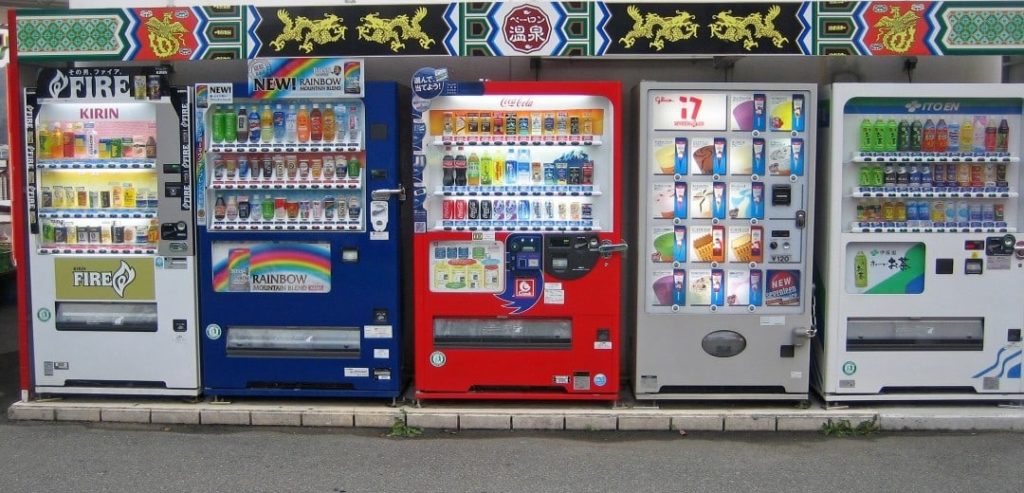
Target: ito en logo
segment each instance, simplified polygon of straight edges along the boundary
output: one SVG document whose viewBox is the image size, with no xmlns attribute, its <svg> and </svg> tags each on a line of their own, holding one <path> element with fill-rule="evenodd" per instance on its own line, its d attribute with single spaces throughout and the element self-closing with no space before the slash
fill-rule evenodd
<svg viewBox="0 0 1024 493">
<path fill-rule="evenodd" d="M 552 30 L 551 24 L 546 13 L 540 8 L 528 4 L 513 8 L 505 17 L 502 29 L 505 40 L 513 50 L 522 53 L 530 53 L 540 50 L 549 40 Z"/>
<path fill-rule="evenodd" d="M 955 112 L 959 111 L 959 107 L 960 103 L 955 101 L 947 102 L 936 101 L 930 102 L 921 102 L 917 100 L 913 100 L 904 105 L 908 113 L 915 113 L 919 111 L 924 112 L 942 113 Z"/>
<path fill-rule="evenodd" d="M 119 268 L 113 272 L 104 272 L 80 270 L 75 270 L 72 275 L 73 286 L 78 287 L 103 287 L 110 286 L 118 297 L 124 298 L 125 292 L 127 288 L 136 278 L 136 271 L 122 259 Z"/>
<path fill-rule="evenodd" d="M 62 71 L 58 70 L 48 86 L 49 93 L 51 98 L 58 98 L 61 92 L 67 88 L 69 84 L 69 79 Z"/>
<path fill-rule="evenodd" d="M 848 376 L 852 376 L 857 370 L 857 366 L 855 362 L 851 361 L 846 361 L 842 366 L 842 370 L 844 374 Z"/>
</svg>

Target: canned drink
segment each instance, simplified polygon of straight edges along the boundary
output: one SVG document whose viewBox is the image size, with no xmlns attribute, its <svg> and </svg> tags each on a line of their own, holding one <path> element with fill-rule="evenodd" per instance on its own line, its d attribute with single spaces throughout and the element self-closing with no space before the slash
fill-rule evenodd
<svg viewBox="0 0 1024 493">
<path fill-rule="evenodd" d="M 475 220 L 479 219 L 479 211 L 480 213 L 479 201 L 475 199 L 469 199 L 467 210 L 468 208 L 467 216 L 469 220 Z"/>
<path fill-rule="evenodd" d="M 985 171 L 984 186 L 996 186 L 997 180 L 996 172 L 996 168 L 995 164 L 991 163 L 984 164 Z"/>
<path fill-rule="evenodd" d="M 569 119 L 569 127 L 570 135 L 579 135 L 580 131 L 580 121 L 579 117 L 574 116 Z"/>
<path fill-rule="evenodd" d="M 531 204 L 532 214 L 532 218 L 536 220 L 541 219 L 542 215 L 541 203 L 540 200 L 534 199 Z"/>
<path fill-rule="evenodd" d="M 958 201 L 957 204 L 957 221 L 962 222 L 968 222 L 970 219 L 970 207 L 968 201 Z"/>
<path fill-rule="evenodd" d="M 581 206 L 580 202 L 575 201 L 570 203 L 570 219 L 574 221 L 579 221 L 581 218 Z"/>
<path fill-rule="evenodd" d="M 522 136 L 526 136 L 530 134 L 530 119 L 527 117 L 519 117 L 518 120 L 518 135 Z"/>
<path fill-rule="evenodd" d="M 983 220 L 983 210 L 981 204 L 970 204 L 970 222 L 979 222 Z"/>
<path fill-rule="evenodd" d="M 505 221 L 513 221 L 517 220 L 517 203 L 515 199 L 509 199 L 505 201 Z"/>
<path fill-rule="evenodd" d="M 955 163 L 946 163 L 945 182 L 945 187 L 953 187 L 958 186 L 959 181 L 958 176 L 959 166 Z M 969 170 L 968 172 L 968 179 L 969 177 Z"/>
<path fill-rule="evenodd" d="M 325 196 L 323 200 L 323 205 L 324 219 L 329 220 L 333 220 L 335 216 L 335 200 L 333 196 Z"/>
<path fill-rule="evenodd" d="M 67 228 L 63 223 L 59 223 L 54 226 L 54 242 L 58 244 L 67 242 L 68 237 L 67 234 L 68 233 Z"/>
<path fill-rule="evenodd" d="M 150 100 L 158 100 L 161 96 L 160 92 L 161 92 L 160 75 L 148 75 L 147 80 L 148 96 Z"/>
<path fill-rule="evenodd" d="M 967 187 L 971 186 L 971 176 L 972 168 L 970 163 L 959 163 L 955 164 L 956 174 L 956 179 L 954 184 L 949 186 L 956 186 Z M 948 178 L 948 167 L 947 170 L 947 182 L 952 182 L 955 181 Z"/>
<path fill-rule="evenodd" d="M 102 208 L 110 208 L 111 204 L 110 191 L 100 191 L 100 203 Z"/>
<path fill-rule="evenodd" d="M 530 132 L 532 136 L 540 136 L 542 133 L 542 118 L 541 113 L 537 112 L 532 112 L 530 116 L 531 121 L 530 126 Z"/>
<path fill-rule="evenodd" d="M 557 181 L 555 167 L 553 162 L 548 162 L 543 165 L 544 184 L 549 185 L 556 185 Z"/>
<path fill-rule="evenodd" d="M 945 186 L 945 164 L 941 163 L 937 163 L 932 165 L 932 184 L 937 187 Z"/>
<path fill-rule="evenodd" d="M 505 134 L 511 138 L 516 135 L 517 131 L 517 117 L 515 112 L 506 113 L 505 120 Z"/>
<path fill-rule="evenodd" d="M 568 171 L 567 183 L 570 185 L 577 185 L 581 184 L 582 180 L 582 172 L 581 167 L 577 166 L 569 166 Z"/>
<path fill-rule="evenodd" d="M 982 220 L 986 222 L 990 222 L 995 221 L 995 210 L 993 204 L 984 204 L 982 210 Z"/>
<path fill-rule="evenodd" d="M 930 217 L 930 205 L 928 201 L 921 201 L 916 204 L 917 211 L 916 214 L 917 220 L 924 221 L 929 221 Z M 955 216 L 954 218 L 951 220 L 955 220 Z"/>
<path fill-rule="evenodd" d="M 1008 186 L 1007 175 L 1007 165 L 1004 163 L 999 163 L 995 165 L 995 181 L 997 186 L 1004 187 Z"/>
<path fill-rule="evenodd" d="M 99 226 L 92 226 L 87 228 L 88 230 L 88 241 L 92 244 L 96 244 L 100 243 L 101 237 L 101 231 Z"/>
<path fill-rule="evenodd" d="M 42 202 L 41 206 L 45 208 L 53 207 L 53 196 L 50 187 L 42 187 L 41 191 L 42 197 Z"/>
<path fill-rule="evenodd" d="M 530 212 L 531 208 L 530 205 L 530 201 L 526 199 L 519 200 L 517 215 L 519 221 L 530 220 Z"/>
<path fill-rule="evenodd" d="M 931 221 L 936 223 L 945 222 L 945 204 L 942 200 L 933 202 L 930 217 L 931 215 Z M 886 206 L 888 206 L 889 202 L 886 202 Z M 882 213 L 885 215 L 888 213 L 884 212 Z M 887 222 L 890 219 L 886 218 Z"/>
<path fill-rule="evenodd" d="M 998 222 L 1005 221 L 1005 213 L 1004 204 L 997 203 L 993 205 L 993 220 Z"/>
<path fill-rule="evenodd" d="M 479 114 L 475 112 L 468 112 L 466 115 L 467 134 L 473 136 L 479 135 L 480 131 L 479 122 Z"/>
<path fill-rule="evenodd" d="M 340 196 L 337 199 L 337 216 L 339 220 L 348 220 L 348 205 L 347 201 L 344 197 Z"/>
<path fill-rule="evenodd" d="M 953 201 L 949 201 L 945 203 L 944 220 L 950 223 L 956 222 L 957 216 L 956 203 Z"/>
<path fill-rule="evenodd" d="M 99 191 L 89 191 L 89 207 L 94 209 L 100 207 Z"/>
<path fill-rule="evenodd" d="M 589 161 L 584 162 L 582 166 L 582 185 L 593 185 L 594 161 Z"/>
<path fill-rule="evenodd" d="M 980 163 L 975 163 L 970 166 L 970 181 L 969 186 L 976 187 L 983 187 L 985 183 L 985 168 L 984 164 Z"/>
<path fill-rule="evenodd" d="M 531 163 L 531 182 L 534 184 L 540 184 L 544 183 L 543 178 L 544 175 L 542 165 L 540 162 L 536 161 Z"/>
<path fill-rule="evenodd" d="M 493 212 L 492 205 L 491 201 L 485 199 L 480 201 L 480 220 L 491 220 Z"/>
<path fill-rule="evenodd" d="M 442 135 L 447 136 L 451 136 L 453 133 L 453 124 L 454 126 L 453 118 L 453 114 L 450 112 L 444 112 L 442 122 Z"/>
<path fill-rule="evenodd" d="M 347 158 L 343 155 L 337 155 L 335 158 L 335 174 L 338 179 L 345 179 L 348 175 Z"/>
<path fill-rule="evenodd" d="M 492 204 L 493 210 L 493 219 L 500 221 L 505 219 L 505 205 L 503 199 L 495 199 Z"/>
<path fill-rule="evenodd" d="M 592 204 L 586 203 L 581 204 L 581 220 L 592 220 L 593 218 L 592 208 Z"/>
<path fill-rule="evenodd" d="M 133 97 L 136 99 L 146 99 L 147 95 L 147 83 L 146 76 L 142 75 L 133 76 Z"/>
<path fill-rule="evenodd" d="M 490 135 L 492 131 L 491 127 L 492 125 L 492 117 L 490 112 L 481 112 L 479 122 L 479 130 L 481 135 Z"/>
<path fill-rule="evenodd" d="M 349 218 L 352 220 L 358 220 L 360 216 L 361 212 L 361 206 L 360 201 L 358 197 L 350 197 L 348 201 L 348 208 Z"/>
<path fill-rule="evenodd" d="M 563 136 L 568 133 L 568 114 L 565 112 L 558 112 L 557 115 L 556 126 L 556 130 L 557 134 Z"/>
<path fill-rule="evenodd" d="M 565 203 L 561 201 L 558 205 L 558 219 L 563 221 L 567 219 L 567 207 Z"/>
<path fill-rule="evenodd" d="M 451 220 L 453 217 L 453 200 L 445 198 L 442 202 L 442 219 L 447 220 Z"/>
<path fill-rule="evenodd" d="M 122 142 L 120 138 L 111 138 L 110 141 L 110 158 L 119 158 L 123 157 Z"/>
<path fill-rule="evenodd" d="M 298 177 L 302 179 L 308 179 L 310 170 L 310 164 L 308 159 L 300 159 L 298 162 Z"/>
<path fill-rule="evenodd" d="M 560 185 L 568 185 L 568 163 L 565 161 L 555 161 L 556 176 L 557 184 Z"/>
<path fill-rule="evenodd" d="M 467 201 L 464 199 L 456 199 L 454 205 L 454 219 L 459 220 L 465 220 L 467 216 Z"/>
<path fill-rule="evenodd" d="M 554 219 L 554 208 L 552 200 L 546 200 L 544 204 L 545 212 L 546 219 L 550 220 Z"/>
<path fill-rule="evenodd" d="M 112 226 L 112 244 L 120 244 L 124 242 L 124 236 L 125 230 L 124 226 L 115 225 Z"/>
</svg>

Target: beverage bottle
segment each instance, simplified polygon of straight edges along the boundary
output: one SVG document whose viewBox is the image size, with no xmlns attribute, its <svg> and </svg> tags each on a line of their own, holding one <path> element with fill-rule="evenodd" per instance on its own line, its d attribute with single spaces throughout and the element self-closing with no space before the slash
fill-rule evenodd
<svg viewBox="0 0 1024 493">
<path fill-rule="evenodd" d="M 272 116 L 273 120 L 273 127 L 274 141 L 280 143 L 284 141 L 286 136 L 286 115 L 281 104 L 277 104 Z"/>
<path fill-rule="evenodd" d="M 959 152 L 961 136 L 960 131 L 960 124 L 955 121 L 951 121 L 948 125 L 947 152 Z"/>
<path fill-rule="evenodd" d="M 960 141 L 959 146 L 960 152 L 973 152 L 973 147 L 974 129 L 972 119 L 968 116 L 963 122 L 960 127 Z"/>
<path fill-rule="evenodd" d="M 298 111 L 296 119 L 296 129 L 298 142 L 303 143 L 308 142 L 310 138 L 310 126 L 309 113 L 305 105 L 300 105 Z"/>
<path fill-rule="evenodd" d="M 311 112 L 310 113 L 310 139 L 315 142 L 319 142 L 323 140 L 323 117 L 318 103 L 313 103 Z"/>
<path fill-rule="evenodd" d="M 884 186 L 889 187 L 895 187 L 897 180 L 896 169 L 895 165 L 891 163 L 886 163 L 884 170 Z"/>
<path fill-rule="evenodd" d="M 894 152 L 898 150 L 898 124 L 894 118 L 890 117 L 886 124 L 884 148 L 885 152 Z"/>
<path fill-rule="evenodd" d="M 63 141 L 61 127 L 59 123 L 53 123 L 47 139 L 47 148 L 43 150 L 47 158 L 58 158 L 63 157 L 63 153 L 62 149 Z"/>
<path fill-rule="evenodd" d="M 248 220 L 251 212 L 251 205 L 248 196 L 243 195 L 238 197 L 237 207 L 238 211 L 238 218 L 244 220 Z"/>
<path fill-rule="evenodd" d="M 263 110 L 260 116 L 261 140 L 264 143 L 269 143 L 273 141 L 274 134 L 273 115 L 270 105 L 264 105 Z"/>
<path fill-rule="evenodd" d="M 875 164 L 871 169 L 871 186 L 876 187 L 880 187 L 884 185 L 884 173 L 883 169 L 881 165 Z"/>
<path fill-rule="evenodd" d="M 996 152 L 997 131 L 994 120 L 993 118 L 989 118 L 985 128 L 984 147 L 985 152 Z"/>
<path fill-rule="evenodd" d="M 932 187 L 932 170 L 930 165 L 925 164 L 920 166 L 920 180 L 921 186 L 926 187 Z"/>
<path fill-rule="evenodd" d="M 911 130 L 910 151 L 915 152 L 920 152 L 922 149 L 922 139 L 923 127 L 920 120 L 914 120 L 911 126 Z"/>
<path fill-rule="evenodd" d="M 50 141 L 49 143 L 50 133 L 45 124 L 40 124 L 37 133 L 37 153 L 39 159 L 46 159 L 50 157 L 49 151 Z"/>
<path fill-rule="evenodd" d="M 464 155 L 458 154 L 455 158 L 454 162 L 455 170 L 454 184 L 457 186 L 463 186 L 467 185 L 467 161 Z"/>
<path fill-rule="evenodd" d="M 248 113 L 244 106 L 240 106 L 236 118 L 236 131 L 235 138 L 237 142 L 244 143 L 248 141 L 249 135 L 249 117 Z"/>
<path fill-rule="evenodd" d="M 467 161 L 467 186 L 480 186 L 480 161 L 475 152 L 471 152 Z"/>
<path fill-rule="evenodd" d="M 290 104 L 288 107 L 288 111 L 286 117 L 286 141 L 292 143 L 297 142 L 297 114 L 295 104 Z"/>
<path fill-rule="evenodd" d="M 213 143 L 219 143 L 223 142 L 225 133 L 224 123 L 225 124 L 224 112 L 222 108 L 218 107 L 212 111 L 212 133 L 211 137 Z"/>
<path fill-rule="evenodd" d="M 62 156 L 65 158 L 71 158 L 75 157 L 74 134 L 74 129 L 73 124 L 67 122 L 62 137 Z"/>
<path fill-rule="evenodd" d="M 947 152 L 948 148 L 948 139 L 949 141 L 948 129 L 945 120 L 940 118 L 936 126 L 935 152 Z"/>
<path fill-rule="evenodd" d="M 127 209 L 137 208 L 137 194 L 136 190 L 131 182 L 125 182 L 123 185 L 123 207 Z"/>
<path fill-rule="evenodd" d="M 854 268 L 855 280 L 855 286 L 858 288 L 865 288 L 868 286 L 867 259 L 865 254 L 863 251 L 859 251 L 855 256 Z"/>
<path fill-rule="evenodd" d="M 480 158 L 480 184 L 483 186 L 488 186 L 492 185 L 495 173 L 494 168 L 494 162 L 488 151 L 485 151 Z"/>
<path fill-rule="evenodd" d="M 517 183 L 523 185 L 531 184 L 531 161 L 530 150 L 526 148 L 519 149 L 516 161 L 517 167 Z"/>
<path fill-rule="evenodd" d="M 869 165 L 860 167 L 858 175 L 858 186 L 864 187 L 871 186 L 871 166 Z"/>
<path fill-rule="evenodd" d="M 147 243 L 152 245 L 156 245 L 159 241 L 159 227 L 157 219 L 151 219 L 149 222 L 147 232 Z"/>
<path fill-rule="evenodd" d="M 73 132 L 74 138 L 73 147 L 74 145 L 73 157 L 78 158 L 86 157 L 86 139 L 84 126 L 82 122 L 75 122 L 73 125 Z"/>
<path fill-rule="evenodd" d="M 249 143 L 258 143 L 261 139 L 261 116 L 257 106 L 252 104 L 248 119 Z"/>
<path fill-rule="evenodd" d="M 263 219 L 268 221 L 273 219 L 275 210 L 274 201 L 269 194 L 266 194 L 261 204 L 261 210 Z"/>
<path fill-rule="evenodd" d="M 996 146 L 996 151 L 1001 152 L 1008 152 L 1008 145 L 1009 129 L 1008 122 L 1005 118 L 1000 121 L 997 133 Z"/>
<path fill-rule="evenodd" d="M 147 138 L 146 145 L 146 158 L 156 158 L 157 154 L 157 146 L 156 142 L 155 137 L 151 135 Z"/>
<path fill-rule="evenodd" d="M 897 137 L 898 142 L 897 151 L 906 152 L 910 151 L 911 145 L 911 131 L 910 124 L 906 119 L 902 119 L 898 124 Z"/>
<path fill-rule="evenodd" d="M 360 133 L 362 126 L 358 106 L 352 105 L 347 107 L 348 125 L 347 131 L 349 140 L 354 142 L 358 142 L 362 139 Z"/>
<path fill-rule="evenodd" d="M 322 122 L 323 142 L 334 142 L 336 137 L 336 117 L 332 105 L 326 103 L 322 117 Z"/>
<path fill-rule="evenodd" d="M 335 118 L 336 139 L 340 142 L 346 140 L 348 120 L 347 111 L 345 105 L 337 105 L 334 110 Z"/>
<path fill-rule="evenodd" d="M 505 176 L 505 163 L 503 158 L 500 153 L 496 153 L 496 154 L 493 158 L 493 165 L 494 171 L 492 179 L 492 183 L 495 185 L 500 185 L 504 184 Z"/>
<path fill-rule="evenodd" d="M 353 154 L 348 160 L 347 165 L 347 171 L 349 179 L 357 179 L 360 177 L 361 167 L 361 162 L 357 155 Z"/>
<path fill-rule="evenodd" d="M 442 160 L 442 186 L 451 186 L 455 184 L 455 159 L 450 155 L 445 155 Z"/>
<path fill-rule="evenodd" d="M 923 136 L 921 150 L 924 152 L 935 152 L 936 140 L 936 129 L 933 121 L 930 118 L 925 121 L 923 128 Z"/>
<path fill-rule="evenodd" d="M 94 122 L 89 122 L 85 124 L 86 134 L 86 156 L 89 158 L 97 158 L 99 154 L 99 140 L 97 131 L 96 131 Z"/>
<path fill-rule="evenodd" d="M 865 118 L 860 122 L 859 135 L 859 150 L 862 152 L 872 152 L 873 150 L 874 127 L 870 118 Z"/>
<path fill-rule="evenodd" d="M 226 219 L 234 221 L 238 218 L 238 205 L 235 196 L 231 196 L 228 200 L 225 210 L 225 215 Z"/>
<path fill-rule="evenodd" d="M 510 148 L 507 153 L 507 157 L 505 161 L 504 184 L 507 185 L 514 185 L 517 181 L 517 174 L 516 153 L 514 149 Z"/>
<path fill-rule="evenodd" d="M 873 150 L 876 152 L 884 152 L 886 149 L 886 138 L 887 126 L 884 120 L 880 117 L 875 119 L 873 126 Z"/>
</svg>

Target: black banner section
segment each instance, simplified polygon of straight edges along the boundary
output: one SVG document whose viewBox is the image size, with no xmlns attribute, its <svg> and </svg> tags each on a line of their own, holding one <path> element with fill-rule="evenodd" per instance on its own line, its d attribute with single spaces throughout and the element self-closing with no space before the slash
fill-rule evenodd
<svg viewBox="0 0 1024 493">
<path fill-rule="evenodd" d="M 611 41 L 606 54 L 802 54 L 797 42 L 803 28 L 797 16 L 801 3 L 679 3 L 639 3 L 633 4 L 605 3 L 611 14 L 611 18 L 605 29 Z"/>
<path fill-rule="evenodd" d="M 365 5 L 283 8 L 257 8 L 261 19 L 255 33 L 261 45 L 256 57 L 323 57 L 393 55 L 447 55 L 442 42 L 450 32 L 443 15 L 448 5 L 431 4 L 421 6 L 413 5 Z"/>
<path fill-rule="evenodd" d="M 168 67 L 97 67 L 95 68 L 69 68 L 65 69 L 47 68 L 40 71 L 37 81 L 36 89 L 39 99 L 137 100 L 156 100 L 168 95 L 170 90 L 167 79 Z"/>
</svg>

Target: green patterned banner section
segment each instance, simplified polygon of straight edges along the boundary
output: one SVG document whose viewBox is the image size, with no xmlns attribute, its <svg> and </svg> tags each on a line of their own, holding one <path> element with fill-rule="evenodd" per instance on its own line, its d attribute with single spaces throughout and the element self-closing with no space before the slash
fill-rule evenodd
<svg viewBox="0 0 1024 493">
<path fill-rule="evenodd" d="M 537 2 L 462 2 L 415 4 L 260 7 L 248 6 L 19 11 L 17 18 L 19 57 L 24 60 L 189 60 L 219 58 L 405 56 L 428 55 L 469 56 L 603 56 L 744 55 L 751 54 L 908 56 L 1024 53 L 1024 2 L 915 1 L 749 2 L 690 3 L 642 2 Z"/>
</svg>

